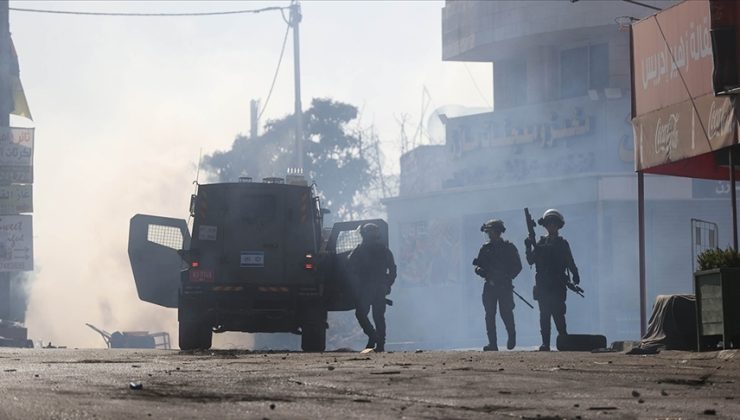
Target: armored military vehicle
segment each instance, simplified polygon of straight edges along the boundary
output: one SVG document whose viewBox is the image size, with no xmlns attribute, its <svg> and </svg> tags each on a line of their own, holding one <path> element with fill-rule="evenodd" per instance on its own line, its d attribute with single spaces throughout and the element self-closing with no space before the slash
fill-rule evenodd
<svg viewBox="0 0 740 420">
<path fill-rule="evenodd" d="M 381 226 L 383 240 L 387 244 L 387 224 L 380 219 L 336 223 L 329 229 L 324 229 L 323 216 L 328 211 L 321 207 L 317 192 L 300 177 L 291 176 L 286 183 L 282 178 L 267 178 L 260 182 L 243 179 L 238 182 L 199 185 L 191 198 L 192 236 L 186 220 L 139 214 L 130 220 L 128 252 L 138 294 L 142 300 L 166 307 L 178 308 L 179 346 L 182 350 L 211 348 L 212 333 L 230 331 L 255 332 L 291 332 L 300 335 L 303 351 L 324 351 L 328 311 L 353 310 L 352 279 L 347 266 L 348 255 L 361 240 L 358 227 L 371 221 Z"/>
</svg>

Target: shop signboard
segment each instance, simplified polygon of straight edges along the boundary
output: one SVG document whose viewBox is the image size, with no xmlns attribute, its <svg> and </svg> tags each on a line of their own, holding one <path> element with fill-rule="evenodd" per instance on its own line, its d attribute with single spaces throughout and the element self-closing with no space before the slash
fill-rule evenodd
<svg viewBox="0 0 740 420">
<path fill-rule="evenodd" d="M 705 159 L 692 166 L 667 166 L 676 162 L 704 155 L 727 147 L 737 143 L 736 115 L 734 100 L 727 96 L 715 96 L 713 84 L 714 54 L 711 32 L 713 28 L 713 10 L 719 10 L 710 0 L 699 0 L 680 3 L 632 25 L 633 107 L 633 125 L 636 157 L 635 166 L 638 171 L 711 178 L 721 173 L 702 166 L 717 167 L 712 159 Z"/>
<path fill-rule="evenodd" d="M 33 162 L 34 136 L 34 128 L 0 127 L 0 165 L 5 166 L 32 166 Z"/>
<path fill-rule="evenodd" d="M 12 215 L 20 213 L 29 213 L 33 211 L 32 200 L 32 184 L 16 184 L 14 185 L 10 185 L 0 186 L 0 215 Z"/>
<path fill-rule="evenodd" d="M 28 215 L 15 215 L 13 216 L 0 216 L 0 271 L 5 272 L 32 271 L 33 267 L 32 224 L 32 216 Z"/>
</svg>

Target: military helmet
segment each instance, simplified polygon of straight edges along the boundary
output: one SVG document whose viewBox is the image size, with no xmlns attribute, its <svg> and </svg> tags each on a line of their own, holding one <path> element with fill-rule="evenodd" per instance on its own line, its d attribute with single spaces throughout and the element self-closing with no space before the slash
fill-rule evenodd
<svg viewBox="0 0 740 420">
<path fill-rule="evenodd" d="M 543 214 L 542 218 L 539 219 L 538 222 L 540 225 L 545 226 L 545 223 L 550 220 L 556 220 L 558 224 L 558 228 L 562 228 L 564 226 L 565 222 L 563 215 L 556 209 L 547 209 Z"/>
<path fill-rule="evenodd" d="M 498 219 L 491 219 L 482 225 L 480 229 L 483 232 L 493 231 L 495 230 L 504 233 L 506 229 L 502 220 Z"/>
<path fill-rule="evenodd" d="M 366 223 L 360 227 L 360 234 L 362 237 L 364 239 L 372 237 L 372 238 L 376 238 L 380 236 L 380 229 L 378 225 L 374 223 Z"/>
</svg>

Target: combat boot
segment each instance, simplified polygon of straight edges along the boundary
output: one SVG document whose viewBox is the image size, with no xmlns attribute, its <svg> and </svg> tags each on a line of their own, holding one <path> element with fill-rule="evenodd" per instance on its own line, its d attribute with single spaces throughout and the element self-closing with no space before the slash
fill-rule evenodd
<svg viewBox="0 0 740 420">
<path fill-rule="evenodd" d="M 374 349 L 376 346 L 376 341 L 375 337 L 371 336 L 368 339 L 368 341 L 365 348 L 368 349 Z"/>
<path fill-rule="evenodd" d="M 507 349 L 510 350 L 514 349 L 516 345 L 516 334 L 514 331 L 510 331 L 509 333 L 508 331 Z"/>
<path fill-rule="evenodd" d="M 539 347 L 539 351 L 550 351 L 550 335 L 549 330 L 547 333 L 541 332 L 542 341 L 542 345 Z"/>
</svg>

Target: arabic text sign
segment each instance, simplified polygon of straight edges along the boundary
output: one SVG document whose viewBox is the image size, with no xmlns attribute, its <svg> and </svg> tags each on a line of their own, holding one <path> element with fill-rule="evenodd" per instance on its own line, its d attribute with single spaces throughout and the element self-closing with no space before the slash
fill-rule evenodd
<svg viewBox="0 0 740 420">
<path fill-rule="evenodd" d="M 29 184 L 33 182 L 33 166 L 13 166 L 0 164 L 0 184 L 11 184 L 15 183 L 24 184 Z"/>
<path fill-rule="evenodd" d="M 700 198 L 729 199 L 731 189 L 730 182 L 726 181 L 712 181 L 697 179 L 692 179 L 692 198 Z M 740 193 L 740 183 L 736 187 L 736 192 Z"/>
<path fill-rule="evenodd" d="M 575 115 L 567 118 L 545 122 L 532 121 L 526 124 L 513 125 L 503 117 L 498 119 L 491 117 L 483 121 L 467 120 L 464 126 L 453 124 L 449 130 L 449 142 L 453 156 L 457 158 L 469 153 L 479 153 L 480 149 L 503 147 L 533 143 L 545 147 L 552 147 L 557 141 L 591 134 L 593 130 L 591 116 L 585 115 L 580 110 L 576 110 Z"/>
<path fill-rule="evenodd" d="M 17 215 L 13 216 L 0 216 L 0 271 L 33 271 L 33 266 L 32 221 L 32 216 L 28 215 Z"/>
<path fill-rule="evenodd" d="M 655 110 L 687 100 L 690 94 L 694 98 L 713 92 L 712 77 L 714 68 L 712 43 L 710 32 L 711 27 L 710 4 L 709 0 L 685 1 L 634 24 L 632 28 L 633 39 L 632 43 L 633 87 L 635 98 L 635 115 L 642 115 Z"/>
<path fill-rule="evenodd" d="M 9 215 L 20 213 L 27 213 L 33 211 L 32 202 L 32 185 L 28 184 L 24 185 L 14 185 L 0 186 L 0 214 Z"/>
<path fill-rule="evenodd" d="M 32 166 L 33 162 L 34 128 L 29 128 L 0 127 L 0 165 L 27 166 Z"/>
</svg>

